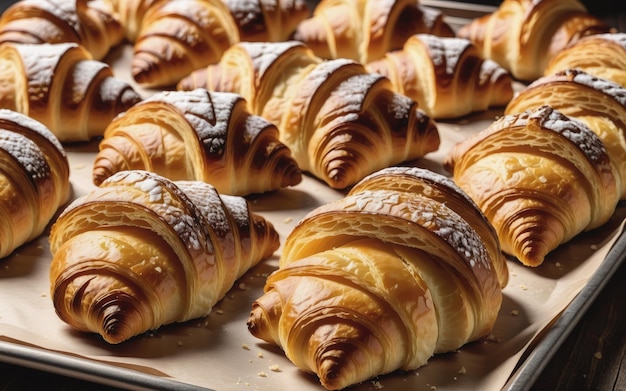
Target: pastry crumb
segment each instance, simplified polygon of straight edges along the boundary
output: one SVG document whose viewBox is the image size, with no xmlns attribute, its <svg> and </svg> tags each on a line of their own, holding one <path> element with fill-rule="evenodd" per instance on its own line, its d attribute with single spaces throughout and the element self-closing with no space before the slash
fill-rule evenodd
<svg viewBox="0 0 626 391">
<path fill-rule="evenodd" d="M 241 347 L 245 350 L 250 350 L 250 348 L 248 344 L 244 343 L 243 343 Z"/>
<path fill-rule="evenodd" d="M 291 223 L 293 220 L 293 218 L 289 217 L 288 217 L 284 219 L 284 223 L 287 224 Z"/>
<path fill-rule="evenodd" d="M 528 290 L 527 286 L 523 284 L 520 284 L 520 289 L 524 290 L 524 291 Z"/>
<path fill-rule="evenodd" d="M 597 250 L 598 248 L 598 246 L 594 244 L 590 246 L 592 248 L 590 249 Z"/>
<path fill-rule="evenodd" d="M 257 354 L 258 359 L 259 358 L 263 358 L 264 356 L 263 357 L 263 352 L 259 351 Z"/>
<path fill-rule="evenodd" d="M 463 365 L 458 372 L 460 374 L 466 374 L 467 372 L 466 368 Z"/>
<path fill-rule="evenodd" d="M 274 365 L 270 365 L 269 368 L 272 372 L 281 372 L 281 371 L 280 367 L 276 364 L 272 364 Z"/>
<path fill-rule="evenodd" d="M 384 386 L 378 381 L 372 381 L 372 385 L 373 385 L 375 389 L 379 390 L 384 388 Z"/>
<path fill-rule="evenodd" d="M 597 352 L 594 354 L 594 358 L 598 359 L 602 359 L 602 354 L 601 352 Z"/>
<path fill-rule="evenodd" d="M 263 371 L 259 372 L 257 375 L 260 377 L 267 377 L 267 373 Z"/>
<path fill-rule="evenodd" d="M 519 311 L 517 310 L 512 310 L 511 313 L 512 316 L 517 316 L 519 315 Z"/>
<path fill-rule="evenodd" d="M 241 290 L 246 290 L 246 284 L 242 282 L 240 284 L 239 282 L 238 288 Z"/>
</svg>

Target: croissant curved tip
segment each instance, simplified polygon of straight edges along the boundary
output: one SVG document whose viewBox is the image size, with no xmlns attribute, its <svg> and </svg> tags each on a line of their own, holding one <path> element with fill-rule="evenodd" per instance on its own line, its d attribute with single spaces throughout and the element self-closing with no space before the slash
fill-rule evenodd
<svg viewBox="0 0 626 391">
<path fill-rule="evenodd" d="M 267 324 L 267 318 L 262 307 L 257 305 L 254 305 L 247 322 L 247 326 L 249 333 L 257 338 L 270 342 L 272 340 L 271 336 L 265 334 L 269 328 Z"/>
<path fill-rule="evenodd" d="M 336 390 L 344 388 L 339 382 L 342 365 L 333 357 L 325 357 L 320 363 L 318 367 L 318 376 L 321 383 L 324 388 L 328 390 Z"/>
<path fill-rule="evenodd" d="M 541 265 L 544 261 L 546 254 L 542 247 L 532 244 L 526 243 L 519 251 L 517 256 L 522 263 L 527 266 L 534 267 Z"/>
<path fill-rule="evenodd" d="M 92 176 L 92 180 L 93 182 L 96 186 L 100 186 L 105 179 L 106 179 L 113 174 L 108 170 L 102 167 L 94 167 Z"/>
<path fill-rule="evenodd" d="M 145 330 L 139 328 L 143 323 L 141 314 L 138 308 L 133 305 L 134 298 L 122 293 L 110 295 L 108 302 L 104 303 L 98 313 L 97 319 L 99 319 L 96 327 L 100 328 L 99 332 L 105 341 L 111 344 L 118 344 L 144 331 Z"/>
</svg>

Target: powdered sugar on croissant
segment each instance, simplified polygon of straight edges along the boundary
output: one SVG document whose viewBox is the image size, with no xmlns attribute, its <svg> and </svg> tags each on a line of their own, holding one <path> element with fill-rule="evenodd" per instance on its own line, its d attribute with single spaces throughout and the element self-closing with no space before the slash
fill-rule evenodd
<svg viewBox="0 0 626 391">
<path fill-rule="evenodd" d="M 249 114 L 245 100 L 238 94 L 222 92 L 210 92 L 204 88 L 191 91 L 166 91 L 158 93 L 135 105 L 112 121 L 105 131 L 94 163 L 93 174 L 94 183 L 98 185 L 115 172 L 132 169 L 141 169 L 155 172 L 174 180 L 195 180 L 211 183 L 221 194 L 242 195 L 266 192 L 298 184 L 301 180 L 301 172 L 289 149 L 279 141 L 278 128 L 263 118 Z"/>
<path fill-rule="evenodd" d="M 508 281 L 508 270 L 494 231 L 474 203 L 450 180 L 440 175 L 418 168 L 385 168 L 365 178 L 342 199 L 317 208 L 300 221 L 286 240 L 280 259 L 279 269 L 268 277 L 263 295 L 255 301 L 248 323 L 249 330 L 257 337 L 282 348 L 289 359 L 300 369 L 316 374 L 326 389 L 337 390 L 398 369 L 409 370 L 424 365 L 433 354 L 457 349 L 465 343 L 488 334 L 493 326 L 502 301 L 501 289 Z"/>
<path fill-rule="evenodd" d="M 62 320 L 78 330 L 100 334 L 107 342 L 115 344 L 168 323 L 179 322 L 206 315 L 244 273 L 261 260 L 270 256 L 279 246 L 278 235 L 271 223 L 251 213 L 246 200 L 241 197 L 220 195 L 211 185 L 201 182 L 174 182 L 153 173 L 135 170 L 116 173 L 91 192 L 77 199 L 64 210 L 53 226 L 50 235 L 50 248 L 53 256 L 50 273 L 50 290 L 56 312 Z"/>
<path fill-rule="evenodd" d="M 439 148 L 440 138 L 435 122 L 422 111 L 414 100 L 393 91 L 390 80 L 381 75 L 368 73 L 362 65 L 352 60 L 342 59 L 325 61 L 314 55 L 308 47 L 297 40 L 279 43 L 259 43 L 241 42 L 228 49 L 219 63 L 194 72 L 178 83 L 178 89 L 185 90 L 201 87 L 214 91 L 229 91 L 241 94 L 247 101 L 251 112 L 267 119 L 278 127 L 281 141 L 288 146 L 301 169 L 312 174 L 334 188 L 342 189 L 354 184 L 368 174 L 382 168 L 421 157 Z"/>
</svg>

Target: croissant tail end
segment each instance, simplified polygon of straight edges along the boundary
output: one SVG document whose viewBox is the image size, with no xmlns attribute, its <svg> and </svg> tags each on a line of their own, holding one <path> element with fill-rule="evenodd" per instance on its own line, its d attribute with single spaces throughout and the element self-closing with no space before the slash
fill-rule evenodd
<svg viewBox="0 0 626 391">
<path fill-rule="evenodd" d="M 105 179 L 112 175 L 112 172 L 102 167 L 94 167 L 93 171 L 92 176 L 93 183 L 97 186 L 100 186 Z"/>
<path fill-rule="evenodd" d="M 340 373 L 342 369 L 342 365 L 333 358 L 335 357 L 326 357 L 320 364 L 318 368 L 318 376 L 323 387 L 329 390 L 338 390 L 344 388 L 339 382 L 340 377 Z"/>
<path fill-rule="evenodd" d="M 268 323 L 268 317 L 261 305 L 255 303 L 251 311 L 249 318 L 247 322 L 247 326 L 250 333 L 255 337 L 265 341 L 269 343 L 274 343 L 276 342 L 270 331 L 271 327 Z"/>
<path fill-rule="evenodd" d="M 96 325 L 101 335 L 105 341 L 111 344 L 118 344 L 132 337 L 148 330 L 145 325 L 150 323 L 144 321 L 141 310 L 133 304 L 135 299 L 123 293 L 111 294 L 109 299 L 99 310 L 96 317 L 97 321 Z"/>
</svg>

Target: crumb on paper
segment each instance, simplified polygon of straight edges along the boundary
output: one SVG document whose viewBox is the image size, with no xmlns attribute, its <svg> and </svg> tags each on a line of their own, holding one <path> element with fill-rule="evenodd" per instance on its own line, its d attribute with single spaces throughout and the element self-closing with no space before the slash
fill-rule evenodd
<svg viewBox="0 0 626 391">
<path fill-rule="evenodd" d="M 43 292 L 41 293 L 41 297 L 45 298 L 46 296 L 47 298 L 47 293 Z"/>
<path fill-rule="evenodd" d="M 220 309 L 216 309 L 215 312 L 216 313 L 219 315 L 225 314 L 224 313 L 224 311 Z"/>
<path fill-rule="evenodd" d="M 292 217 L 288 217 L 284 219 L 284 223 L 287 224 L 291 223 L 293 220 L 293 218 Z"/>
<path fill-rule="evenodd" d="M 499 342 L 499 340 L 494 334 L 490 333 L 486 338 L 486 342 Z"/>
<path fill-rule="evenodd" d="M 524 284 L 520 284 L 520 289 L 526 291 L 528 290 L 528 287 Z"/>
<path fill-rule="evenodd" d="M 245 350 L 250 350 L 250 348 L 248 344 L 244 343 L 243 343 L 241 347 Z"/>
<path fill-rule="evenodd" d="M 183 346 L 183 341 L 179 340 L 177 343 L 178 346 Z"/>
<path fill-rule="evenodd" d="M 262 377 L 267 377 L 267 373 L 263 371 L 262 371 L 258 373 L 257 376 Z"/>
<path fill-rule="evenodd" d="M 279 366 L 280 365 L 274 364 L 269 366 L 270 371 L 275 372 L 281 372 L 281 370 Z"/>
<path fill-rule="evenodd" d="M 85 164 L 77 163 L 79 164 L 74 164 L 72 167 L 77 170 L 82 169 L 86 167 Z"/>
<path fill-rule="evenodd" d="M 602 353 L 598 351 L 598 353 L 597 351 L 594 355 L 594 358 L 599 359 L 597 360 L 602 359 Z"/>
<path fill-rule="evenodd" d="M 561 263 L 557 261 L 555 264 L 556 267 L 558 268 L 562 268 L 562 264 Z"/>
<path fill-rule="evenodd" d="M 593 244 L 590 246 L 592 250 L 597 250 L 598 248 L 598 246 L 594 244 Z"/>
<path fill-rule="evenodd" d="M 241 290 L 246 290 L 246 284 L 242 282 L 240 284 L 239 282 L 238 288 Z"/>
<path fill-rule="evenodd" d="M 258 359 L 259 358 L 263 358 L 264 356 L 263 357 L 263 352 L 259 351 L 257 354 Z"/>
<path fill-rule="evenodd" d="M 430 390 L 434 390 L 433 391 L 438 389 L 439 388 L 435 385 L 430 385 L 429 388 Z"/>
<path fill-rule="evenodd" d="M 466 368 L 463 365 L 458 372 L 460 374 L 466 374 L 467 372 Z"/>
<path fill-rule="evenodd" d="M 512 310 L 511 313 L 512 316 L 517 316 L 519 315 L 519 311 L 517 310 Z"/>
<path fill-rule="evenodd" d="M 384 387 L 380 381 L 372 381 L 372 385 L 373 385 L 375 389 L 379 390 L 384 388 Z"/>
</svg>

